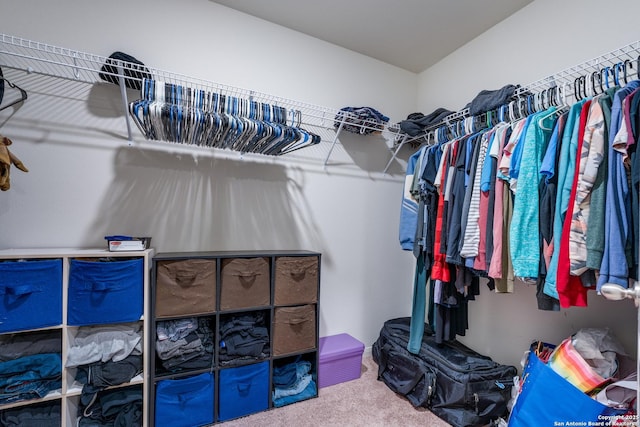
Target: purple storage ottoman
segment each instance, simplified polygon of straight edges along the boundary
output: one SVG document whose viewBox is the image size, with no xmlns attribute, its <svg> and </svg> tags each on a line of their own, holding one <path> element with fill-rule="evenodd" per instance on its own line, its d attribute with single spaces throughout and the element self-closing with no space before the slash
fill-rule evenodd
<svg viewBox="0 0 640 427">
<path fill-rule="evenodd" d="M 345 333 L 331 336 L 321 337 L 319 341 L 319 361 L 318 384 L 320 388 L 360 378 L 361 372 L 362 356 L 364 349 L 364 344 L 348 334 Z"/>
</svg>

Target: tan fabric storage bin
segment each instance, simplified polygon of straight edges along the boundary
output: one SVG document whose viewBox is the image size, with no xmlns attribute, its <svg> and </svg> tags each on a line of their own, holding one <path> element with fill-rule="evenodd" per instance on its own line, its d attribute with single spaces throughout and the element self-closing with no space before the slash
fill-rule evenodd
<svg viewBox="0 0 640 427">
<path fill-rule="evenodd" d="M 316 303 L 318 294 L 318 279 L 319 269 L 317 256 L 306 256 L 302 257 L 278 257 L 275 262 L 275 280 L 274 305 L 304 304 L 309 303 Z"/>
<path fill-rule="evenodd" d="M 313 350 L 316 346 L 316 314 L 314 305 L 302 305 L 304 306 L 284 307 L 279 307 L 275 308 L 275 316 L 273 336 L 273 356 L 283 355 L 306 350 Z"/>
<path fill-rule="evenodd" d="M 211 313 L 216 311 L 216 259 L 186 259 L 173 261 L 161 261 L 157 262 L 156 293 L 156 317 L 169 317 L 181 315 L 197 315 Z"/>
<path fill-rule="evenodd" d="M 221 266 L 221 283 L 220 306 L 220 310 L 228 310 L 242 308 L 261 307 L 270 305 L 270 271 L 268 258 L 234 258 L 230 259 L 223 259 Z"/>
</svg>

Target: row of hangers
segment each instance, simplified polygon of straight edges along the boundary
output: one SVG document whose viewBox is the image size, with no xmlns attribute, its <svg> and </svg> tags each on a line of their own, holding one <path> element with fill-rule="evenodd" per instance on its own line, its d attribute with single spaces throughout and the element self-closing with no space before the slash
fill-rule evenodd
<svg viewBox="0 0 640 427">
<path fill-rule="evenodd" d="M 574 81 L 574 95 L 576 100 L 583 99 L 590 96 L 594 96 L 598 94 L 598 88 L 601 94 L 611 87 L 609 78 L 612 77 L 614 86 L 622 86 L 622 80 L 626 85 L 629 81 L 629 69 L 633 69 L 633 62 L 628 59 L 623 62 L 616 63 L 612 67 L 606 66 L 587 75 L 578 76 Z M 640 79 L 640 55 L 636 63 L 636 76 Z M 590 86 L 586 83 L 588 78 Z"/>
<path fill-rule="evenodd" d="M 602 93 L 612 86 L 620 86 L 628 83 L 632 75 L 629 71 L 634 69 L 633 61 L 628 59 L 610 66 L 606 66 L 587 75 L 575 78 L 572 89 L 570 83 L 565 83 L 561 86 L 553 86 L 535 93 L 524 91 L 518 93 L 512 101 L 497 108 L 475 116 L 468 116 L 450 120 L 445 118 L 444 123 L 428 131 L 425 136 L 428 142 L 436 144 L 458 138 L 493 127 L 500 122 L 514 122 L 527 117 L 532 114 L 556 107 L 548 114 L 539 119 L 540 126 L 546 129 L 541 123 L 555 114 L 560 114 L 569 108 L 571 95 L 577 100 Z M 640 56 L 636 62 L 636 75 L 640 79 Z M 586 82 L 590 81 L 590 87 Z"/>
<path fill-rule="evenodd" d="M 138 127 L 147 139 L 159 140 L 239 151 L 272 155 L 282 155 L 320 142 L 320 137 L 301 128 L 301 112 L 292 110 L 288 111 L 284 108 L 254 101 L 181 86 L 149 79 L 142 79 L 142 99 L 129 103 L 129 112 Z"/>
<path fill-rule="evenodd" d="M 217 93 L 149 79 L 145 79 L 142 88 L 142 100 L 163 102 L 188 107 L 200 109 L 207 112 L 226 113 L 284 124 L 294 125 L 300 119 L 300 110 L 287 110 L 283 107 L 232 96 Z"/>
</svg>

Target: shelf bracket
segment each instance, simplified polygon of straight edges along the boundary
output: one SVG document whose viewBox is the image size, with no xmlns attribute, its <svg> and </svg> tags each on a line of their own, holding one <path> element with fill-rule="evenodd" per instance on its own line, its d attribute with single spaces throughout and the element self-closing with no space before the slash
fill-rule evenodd
<svg viewBox="0 0 640 427">
<path fill-rule="evenodd" d="M 383 171 L 383 174 L 386 174 L 394 159 L 395 160 L 396 158 L 398 153 L 407 141 L 408 136 L 406 133 L 396 148 L 392 153 L 392 155 L 388 162 Z"/>
<path fill-rule="evenodd" d="M 337 142 L 340 134 L 347 119 L 346 114 L 342 119 L 338 128 L 330 149 L 326 157 L 323 165 L 324 169 L 326 169 L 328 161 Z"/>
</svg>

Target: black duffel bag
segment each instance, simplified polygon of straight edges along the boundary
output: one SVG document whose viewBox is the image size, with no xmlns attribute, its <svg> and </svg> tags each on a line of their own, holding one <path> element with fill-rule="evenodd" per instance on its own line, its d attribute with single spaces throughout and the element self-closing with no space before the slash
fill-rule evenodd
<svg viewBox="0 0 640 427">
<path fill-rule="evenodd" d="M 419 354 L 410 353 L 407 349 L 410 327 L 410 318 L 400 318 L 386 321 L 377 340 L 372 347 L 373 360 L 379 365 L 378 379 L 383 381 L 393 391 L 407 398 L 413 406 L 426 408 L 445 421 L 457 427 L 483 426 L 498 418 L 507 416 L 507 404 L 511 397 L 511 388 L 517 372 L 515 367 L 496 363 L 490 358 L 476 352 L 457 341 L 448 341 L 441 344 L 436 344 L 431 327 L 426 324 Z"/>
</svg>

